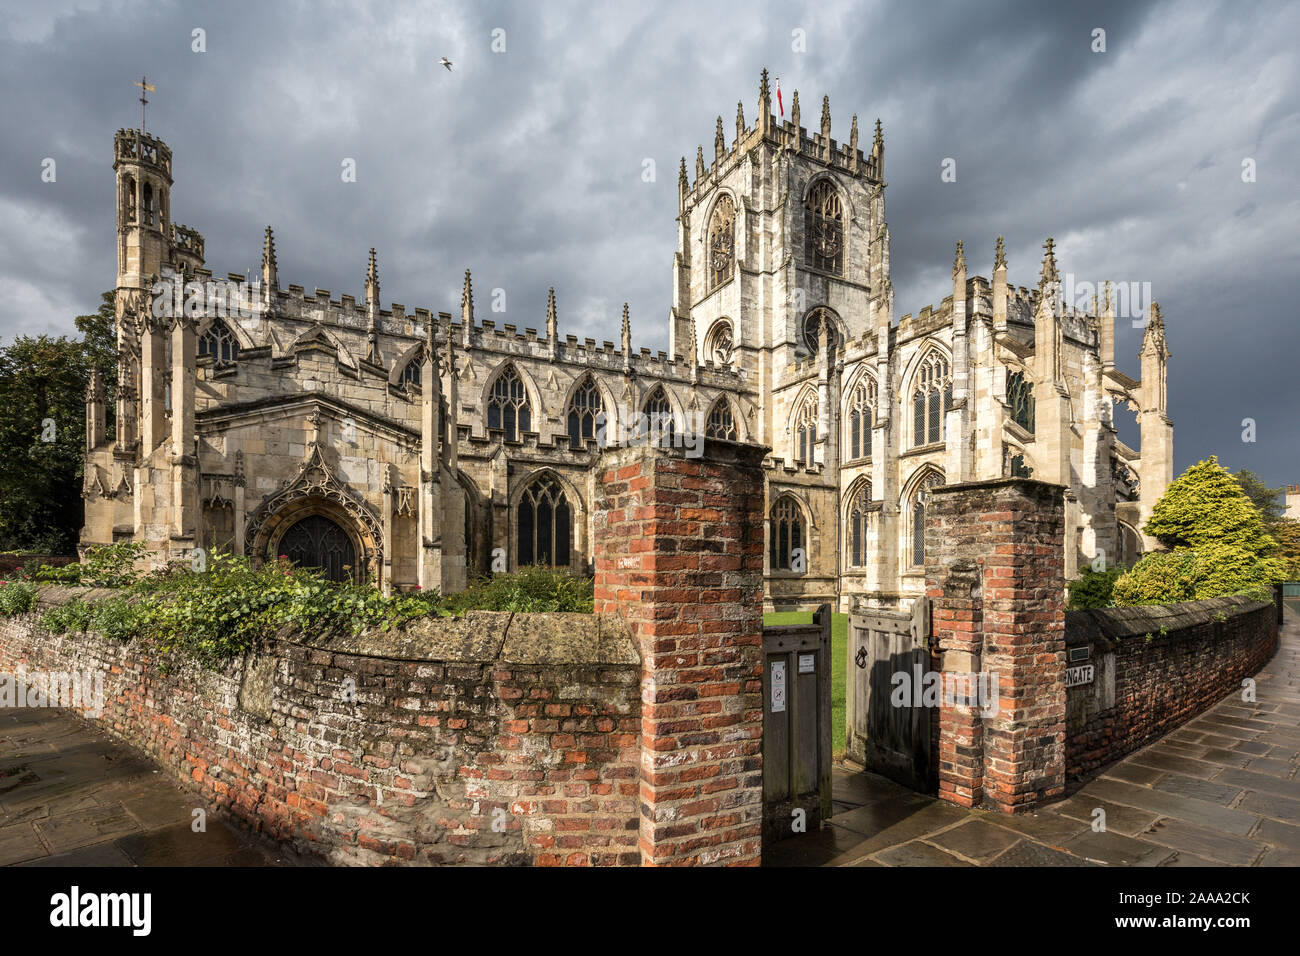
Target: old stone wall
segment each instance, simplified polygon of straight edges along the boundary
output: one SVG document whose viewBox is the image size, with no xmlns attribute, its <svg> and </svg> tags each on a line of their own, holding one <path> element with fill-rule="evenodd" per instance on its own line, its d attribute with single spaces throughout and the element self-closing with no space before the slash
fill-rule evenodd
<svg viewBox="0 0 1300 956">
<path fill-rule="evenodd" d="M 1115 608 L 1067 612 L 1065 626 L 1068 666 L 1082 682 L 1067 688 L 1066 771 L 1071 776 L 1084 775 L 1136 750 L 1171 731 L 1229 695 L 1243 693 L 1243 680 L 1257 673 L 1278 649 L 1278 618 L 1275 603 L 1236 596 L 1162 606 Z"/>
<path fill-rule="evenodd" d="M 637 865 L 641 661 L 630 632 L 616 615 L 471 613 L 461 620 L 425 619 L 406 629 L 365 637 L 283 635 L 258 651 L 215 671 L 168 657 L 145 641 L 117 642 L 93 634 L 49 635 L 34 614 L 0 620 L 0 672 L 92 672 L 104 675 L 105 701 L 98 725 L 150 756 L 207 802 L 272 838 L 336 864 Z M 43 589 L 43 606 L 69 599 L 69 589 Z"/>
</svg>

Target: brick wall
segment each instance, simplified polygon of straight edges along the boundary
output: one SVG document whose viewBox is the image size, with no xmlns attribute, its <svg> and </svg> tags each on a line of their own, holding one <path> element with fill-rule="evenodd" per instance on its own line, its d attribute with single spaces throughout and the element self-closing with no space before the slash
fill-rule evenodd
<svg viewBox="0 0 1300 956">
<path fill-rule="evenodd" d="M 1070 663 L 1094 666 L 1093 681 L 1067 689 L 1066 767 L 1071 776 L 1082 776 L 1138 749 L 1174 729 L 1229 695 L 1241 695 L 1243 679 L 1255 675 L 1274 654 L 1279 643 L 1276 604 L 1236 596 L 1164 606 L 1114 608 L 1066 613 L 1066 645 L 1079 659 Z"/>
<path fill-rule="evenodd" d="M 638 864 L 639 657 L 627 628 L 616 616 L 474 612 L 460 621 L 424 620 L 405 630 L 357 638 L 288 636 L 216 672 L 175 660 L 164 674 L 162 657 L 143 640 L 123 643 L 89 635 L 50 636 L 37 625 L 35 615 L 0 620 L 0 673 L 93 670 L 105 675 L 105 711 L 98 723 L 148 755 L 214 806 L 265 834 L 337 864 L 445 863 L 539 865 Z M 44 602 L 67 600 L 68 590 L 45 589 Z"/>
<path fill-rule="evenodd" d="M 597 611 L 616 611 L 625 617 L 640 648 L 642 662 L 640 851 L 645 865 L 757 864 L 760 852 L 762 811 L 762 713 L 761 708 L 763 509 L 762 448 L 709 440 L 701 458 L 686 458 L 681 450 L 634 447 L 604 453 L 599 465 L 594 513 Z"/>
<path fill-rule="evenodd" d="M 987 718 L 976 705 L 963 705 L 961 695 L 941 705 L 935 747 L 939 762 L 939 797 L 962 806 L 986 806 L 1010 813 L 1063 793 L 1065 764 L 1064 526 L 1063 487 L 1034 480 L 1005 479 L 933 488 L 926 515 L 926 587 L 933 604 L 933 633 L 945 690 L 961 688 L 965 675 L 985 674 L 997 683 L 998 711 Z"/>
</svg>

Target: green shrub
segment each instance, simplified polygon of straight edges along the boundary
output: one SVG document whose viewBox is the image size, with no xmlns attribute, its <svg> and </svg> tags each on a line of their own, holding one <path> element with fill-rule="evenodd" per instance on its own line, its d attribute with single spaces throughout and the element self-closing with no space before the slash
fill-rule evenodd
<svg viewBox="0 0 1300 956">
<path fill-rule="evenodd" d="M 107 588 L 127 587 L 139 581 L 142 575 L 134 565 L 147 554 L 147 547 L 144 543 L 120 542 L 112 545 L 88 548 L 82 561 L 61 567 L 42 566 L 34 574 L 35 579 L 44 582 Z"/>
<path fill-rule="evenodd" d="M 1078 610 L 1110 607 L 1114 605 L 1112 593 L 1116 580 L 1127 570 L 1121 565 L 1111 566 L 1102 571 L 1096 571 L 1090 565 L 1085 567 L 1081 576 L 1068 584 L 1069 601 L 1067 606 L 1069 610 Z"/>
<path fill-rule="evenodd" d="M 592 612 L 594 582 L 551 568 L 532 567 L 478 581 L 469 591 L 442 598 L 432 593 L 404 593 L 386 597 L 370 584 L 335 583 L 325 580 L 319 570 L 296 567 L 286 560 L 255 567 L 245 558 L 213 551 L 203 572 L 184 564 L 142 576 L 133 570 L 138 551 L 114 546 L 115 550 L 103 549 L 76 570 L 42 568 L 41 579 L 75 583 L 125 582 L 125 593 L 93 604 L 77 598 L 42 614 L 42 625 L 55 634 L 93 630 L 112 639 L 127 641 L 138 635 L 156 640 L 164 652 L 179 651 L 209 666 L 238 655 L 287 626 L 314 633 L 336 630 L 357 634 L 372 629 L 386 630 L 415 618 L 436 614 L 450 616 L 477 609 L 525 612 L 550 611 Z M 17 584 L 0 591 L 26 595 L 9 599 L 22 611 L 34 605 L 36 590 L 33 584 Z"/>
<path fill-rule="evenodd" d="M 594 606 L 594 583 L 592 579 L 576 577 L 568 571 L 542 566 L 528 566 L 509 574 L 496 574 L 476 582 L 465 592 L 448 595 L 441 600 L 440 607 L 444 613 L 460 614 L 470 610 L 493 610 L 523 613 L 542 612 L 568 612 L 591 613 Z"/>
<path fill-rule="evenodd" d="M 1285 563 L 1275 558 L 1262 558 L 1248 550 L 1220 543 L 1206 543 L 1197 548 L 1181 548 L 1168 552 L 1154 552 L 1143 557 L 1134 567 L 1115 582 L 1113 596 L 1116 605 L 1123 606 L 1174 603 L 1238 594 L 1267 598 L 1271 585 L 1284 579 Z"/>
<path fill-rule="evenodd" d="M 5 581 L 0 583 L 0 617 L 9 617 L 30 612 L 35 605 L 37 594 L 37 587 L 29 582 L 21 581 Z"/>
<path fill-rule="evenodd" d="M 1189 468 L 1169 486 L 1154 507 L 1144 529 L 1148 535 L 1156 537 L 1166 549 L 1190 548 L 1213 544 L 1233 546 L 1256 554 L 1265 553 L 1277 545 L 1265 531 L 1263 517 L 1245 492 L 1237 478 L 1219 464 L 1215 455 Z"/>
<path fill-rule="evenodd" d="M 40 620 L 41 626 L 51 633 L 60 634 L 71 632 L 83 632 L 91 629 L 95 615 L 95 605 L 86 603 L 78 598 L 73 598 L 65 604 L 50 608 L 43 613 Z"/>
</svg>

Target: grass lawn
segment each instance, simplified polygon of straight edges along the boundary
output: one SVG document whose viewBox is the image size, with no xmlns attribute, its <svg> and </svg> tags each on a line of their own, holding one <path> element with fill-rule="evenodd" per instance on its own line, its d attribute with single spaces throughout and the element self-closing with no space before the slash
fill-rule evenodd
<svg viewBox="0 0 1300 956">
<path fill-rule="evenodd" d="M 832 617 L 832 711 L 831 720 L 833 753 L 837 758 L 845 749 L 846 653 L 848 614 L 834 613 Z M 812 622 L 813 612 L 778 612 L 764 614 L 764 625 L 808 624 Z"/>
</svg>

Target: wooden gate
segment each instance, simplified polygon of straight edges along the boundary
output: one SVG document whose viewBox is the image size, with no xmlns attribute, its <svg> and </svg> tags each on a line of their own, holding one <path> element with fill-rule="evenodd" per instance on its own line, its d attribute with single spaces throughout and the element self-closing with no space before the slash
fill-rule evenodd
<svg viewBox="0 0 1300 956">
<path fill-rule="evenodd" d="M 924 706 L 922 695 L 926 674 L 934 670 L 930 653 L 929 599 L 917 598 L 910 612 L 867 609 L 854 610 L 849 620 L 846 702 L 846 756 L 868 769 L 923 792 L 934 792 L 937 788 L 937 770 L 932 761 L 932 720 L 937 720 L 937 708 Z M 898 687 L 901 707 L 891 698 Z"/>
<path fill-rule="evenodd" d="M 831 610 L 826 603 L 814 615 L 813 624 L 769 626 L 763 628 L 763 840 L 769 842 L 805 832 L 814 832 L 832 813 L 831 765 Z"/>
</svg>

